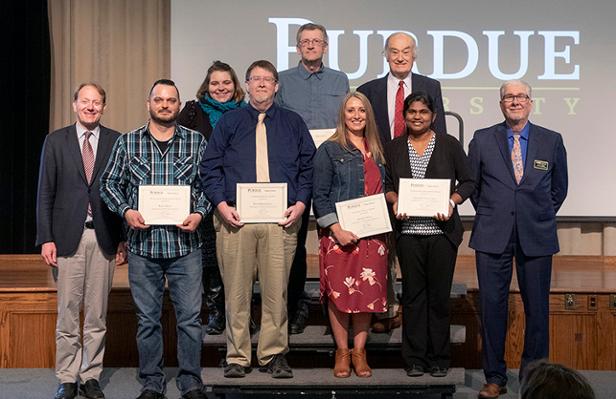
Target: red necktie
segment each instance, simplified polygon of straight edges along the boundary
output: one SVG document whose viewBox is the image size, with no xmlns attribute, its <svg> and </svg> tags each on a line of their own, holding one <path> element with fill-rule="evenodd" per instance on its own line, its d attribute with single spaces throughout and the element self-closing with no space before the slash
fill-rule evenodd
<svg viewBox="0 0 616 399">
<path fill-rule="evenodd" d="M 398 137 L 405 132 L 405 119 L 403 114 L 404 98 L 404 82 L 400 79 L 398 89 L 396 93 L 395 105 L 394 128 L 394 137 Z"/>
<path fill-rule="evenodd" d="M 82 157 L 86 179 L 89 185 L 91 183 L 94 165 L 95 160 L 94 155 L 93 149 L 90 143 L 89 139 L 93 133 L 89 131 L 86 131 L 84 140 L 82 148 Z M 90 204 L 88 204 L 88 215 L 92 215 Z"/>
</svg>

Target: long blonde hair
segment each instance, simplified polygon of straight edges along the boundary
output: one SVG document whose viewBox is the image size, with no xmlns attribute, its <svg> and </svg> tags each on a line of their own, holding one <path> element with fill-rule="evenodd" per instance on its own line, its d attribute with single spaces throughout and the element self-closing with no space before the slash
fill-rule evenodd
<svg viewBox="0 0 616 399">
<path fill-rule="evenodd" d="M 329 141 L 334 141 L 347 150 L 351 151 L 351 146 L 347 137 L 346 132 L 347 128 L 345 122 L 345 110 L 347 102 L 353 97 L 359 99 L 366 111 L 366 125 L 364 131 L 364 136 L 366 140 L 373 159 L 380 163 L 385 163 L 382 147 L 378 130 L 376 124 L 373 109 L 367 97 L 363 94 L 356 91 L 346 95 L 340 107 L 335 133 L 329 139 Z"/>
</svg>

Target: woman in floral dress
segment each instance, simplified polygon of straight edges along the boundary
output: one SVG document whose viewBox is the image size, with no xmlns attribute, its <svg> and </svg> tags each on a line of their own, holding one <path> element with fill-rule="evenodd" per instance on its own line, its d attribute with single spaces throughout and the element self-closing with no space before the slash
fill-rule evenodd
<svg viewBox="0 0 616 399">
<path fill-rule="evenodd" d="M 372 373 L 366 359 L 365 346 L 372 313 L 387 311 L 387 265 L 388 251 L 384 234 L 360 239 L 352 232 L 341 229 L 336 212 L 336 202 L 382 193 L 384 176 L 383 153 L 371 106 L 367 98 L 358 92 L 347 95 L 340 110 L 338 123 L 334 135 L 319 147 L 314 162 L 314 211 L 320 228 L 320 276 L 321 300 L 326 303 L 334 338 L 337 346 L 334 371 L 336 377 L 349 377 L 351 373 L 351 362 L 356 375 L 368 378 Z M 350 322 L 353 330 L 353 350 L 348 347 Z"/>
</svg>

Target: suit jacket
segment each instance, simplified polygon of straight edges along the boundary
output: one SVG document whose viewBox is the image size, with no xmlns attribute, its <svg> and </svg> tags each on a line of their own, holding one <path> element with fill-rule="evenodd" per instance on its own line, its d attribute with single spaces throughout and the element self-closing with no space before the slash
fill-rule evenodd
<svg viewBox="0 0 616 399">
<path fill-rule="evenodd" d="M 391 134 L 388 111 L 387 94 L 387 83 L 388 75 L 381 78 L 370 81 L 357 88 L 358 91 L 365 95 L 369 100 L 373 108 L 382 143 L 384 145 L 391 141 Z M 412 92 L 422 91 L 426 93 L 433 99 L 436 113 L 436 119 L 431 128 L 438 133 L 447 133 L 443 103 L 440 82 L 425 76 L 413 73 L 411 77 Z"/>
<path fill-rule="evenodd" d="M 475 184 L 467 157 L 459 141 L 452 136 L 444 134 L 437 135 L 435 137 L 435 145 L 425 173 L 425 178 L 446 178 L 451 180 L 450 193 L 457 192 L 465 200 L 474 192 Z M 392 140 L 385 146 L 386 174 L 384 192 L 399 192 L 399 178 L 412 178 L 407 141 L 407 136 L 403 135 Z M 463 227 L 456 207 L 451 218 L 445 222 L 435 221 L 455 247 L 459 246 L 462 240 Z M 401 232 L 401 222 L 396 220 L 396 231 Z"/>
<path fill-rule="evenodd" d="M 475 132 L 469 148 L 469 157 L 477 185 L 477 189 L 471 199 L 476 211 L 470 246 L 476 250 L 488 253 L 498 254 L 504 251 L 515 225 L 519 244 L 525 256 L 544 256 L 551 255 L 559 251 L 556 223 L 556 214 L 566 197 L 568 183 L 566 153 L 560 134 L 530 123 L 527 152 L 523 177 L 519 185 L 515 181 L 510 152 L 507 140 L 507 127 L 504 122 Z"/>
<path fill-rule="evenodd" d="M 75 125 L 71 125 L 53 132 L 46 137 L 41 156 L 37 200 L 37 229 L 36 246 L 48 242 L 55 242 L 58 256 L 71 256 L 76 252 L 82 235 L 87 214 L 88 203 L 91 204 L 93 220 L 98 243 L 105 254 L 110 256 L 116 253 L 117 247 L 123 236 L 122 219 L 108 210 L 100 198 L 99 179 L 101 171 L 105 168 L 113 146 L 120 133 L 101 126 L 91 185 L 87 184 L 83 162 Z"/>
</svg>

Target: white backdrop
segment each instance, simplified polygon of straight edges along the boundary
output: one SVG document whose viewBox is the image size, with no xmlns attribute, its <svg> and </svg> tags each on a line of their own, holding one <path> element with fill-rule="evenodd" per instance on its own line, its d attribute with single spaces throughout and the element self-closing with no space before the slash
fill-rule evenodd
<svg viewBox="0 0 616 399">
<path fill-rule="evenodd" d="M 184 101 L 193 98 L 210 64 L 215 60 L 222 60 L 233 66 L 242 82 L 247 66 L 256 59 L 269 59 L 280 71 L 296 65 L 299 59 L 295 52 L 295 34 L 300 24 L 310 21 L 326 25 L 330 38 L 329 53 L 325 64 L 348 73 L 353 88 L 388 71 L 382 53 L 384 39 L 393 31 L 405 30 L 417 37 L 418 49 L 415 71 L 439 79 L 442 85 L 446 109 L 459 113 L 465 119 L 465 149 L 475 130 L 503 120 L 498 104 L 498 88 L 503 79 L 520 78 L 529 82 L 534 88 L 535 112 L 531 117 L 532 121 L 563 134 L 569 162 L 569 194 L 559 216 L 616 216 L 616 177 L 616 137 L 611 109 L 616 99 L 616 43 L 613 39 L 613 18 L 616 14 L 616 2 L 611 0 L 589 1 L 583 4 L 572 0 L 522 0 L 515 2 L 487 0 L 412 2 L 407 1 L 337 0 L 304 2 L 263 0 L 258 2 L 231 0 L 220 2 L 193 0 L 171 0 L 171 75 L 178 85 Z M 447 118 L 449 134 L 458 135 L 458 127 L 454 119 Z M 472 207 L 465 205 L 462 214 L 472 214 Z"/>
</svg>

